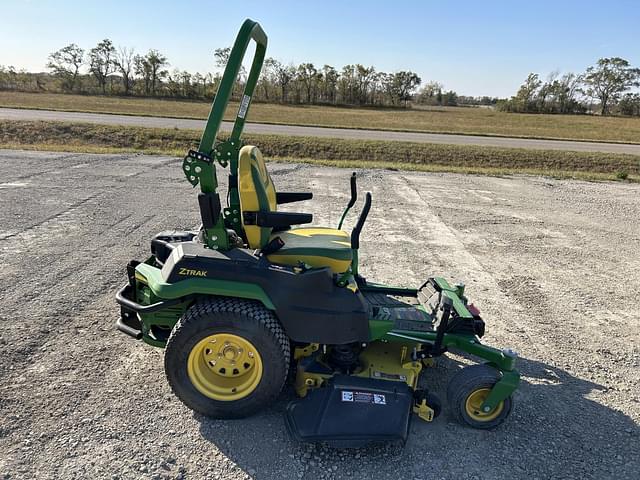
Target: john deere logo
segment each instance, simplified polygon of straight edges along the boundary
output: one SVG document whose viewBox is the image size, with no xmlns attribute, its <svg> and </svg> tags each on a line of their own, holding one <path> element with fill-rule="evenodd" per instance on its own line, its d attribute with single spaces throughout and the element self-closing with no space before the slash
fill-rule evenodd
<svg viewBox="0 0 640 480">
<path fill-rule="evenodd" d="M 199 270 L 184 268 L 180 268 L 179 272 L 178 274 L 182 276 L 195 276 L 206 277 L 207 273 L 207 271 L 203 270 Z"/>
</svg>

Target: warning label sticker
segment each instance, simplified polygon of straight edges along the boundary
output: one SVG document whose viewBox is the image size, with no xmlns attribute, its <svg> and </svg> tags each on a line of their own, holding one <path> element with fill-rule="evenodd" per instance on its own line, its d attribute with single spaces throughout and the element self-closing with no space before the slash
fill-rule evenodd
<svg viewBox="0 0 640 480">
<path fill-rule="evenodd" d="M 244 119 L 250 102 L 251 97 L 247 95 L 244 95 L 242 99 L 238 113 L 238 117 L 242 119 Z"/>
<path fill-rule="evenodd" d="M 369 404 L 386 405 L 386 396 L 383 394 L 377 394 L 369 392 L 349 391 L 343 390 L 345 391 L 341 391 L 341 400 L 344 402 L 365 403 Z"/>
<path fill-rule="evenodd" d="M 405 375 L 397 374 L 391 374 L 379 371 L 373 371 L 372 375 L 377 378 L 381 378 L 385 379 L 396 380 L 406 381 L 407 377 Z"/>
</svg>

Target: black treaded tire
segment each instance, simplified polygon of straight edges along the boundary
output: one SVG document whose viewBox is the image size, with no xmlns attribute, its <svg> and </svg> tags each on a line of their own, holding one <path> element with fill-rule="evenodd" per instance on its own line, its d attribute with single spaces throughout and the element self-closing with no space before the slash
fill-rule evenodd
<svg viewBox="0 0 640 480">
<path fill-rule="evenodd" d="M 485 420 L 480 420 L 472 418 L 467 411 L 466 404 L 467 400 L 472 393 L 480 389 L 486 388 L 490 389 L 500 380 L 501 376 L 500 372 L 489 365 L 483 364 L 478 364 L 465 367 L 454 375 L 449 382 L 447 389 L 447 396 L 448 406 L 452 414 L 459 423 L 479 429 L 493 429 L 500 425 L 508 417 L 512 410 L 513 406 L 513 400 L 511 396 L 507 397 L 503 402 L 503 407 L 501 413 L 494 418 Z"/>
<path fill-rule="evenodd" d="M 171 388 L 178 398 L 189 408 L 206 416 L 220 419 L 239 418 L 250 416 L 274 401 L 282 389 L 289 369 L 290 355 L 290 342 L 278 320 L 274 314 L 257 301 L 222 297 L 213 297 L 194 304 L 183 315 L 175 325 L 167 343 L 164 360 L 165 373 Z M 204 395 L 195 388 L 188 375 L 187 363 L 190 352 L 199 341 L 208 336 L 219 333 L 226 333 L 240 336 L 251 342 L 257 349 L 263 364 L 262 376 L 256 388 L 244 398 L 231 401 L 215 400 Z"/>
</svg>

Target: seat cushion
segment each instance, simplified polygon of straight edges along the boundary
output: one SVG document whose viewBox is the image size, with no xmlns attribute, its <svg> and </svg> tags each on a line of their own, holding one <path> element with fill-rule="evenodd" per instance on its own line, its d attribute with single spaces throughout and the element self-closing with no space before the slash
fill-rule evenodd
<svg viewBox="0 0 640 480">
<path fill-rule="evenodd" d="M 284 246 L 280 249 L 267 257 L 270 262 L 286 265 L 297 265 L 301 263 L 317 268 L 322 267 L 328 267 L 335 273 L 343 273 L 349 268 L 352 258 L 352 253 L 349 234 L 341 230 L 321 227 L 312 227 L 308 228 L 297 228 L 272 234 L 272 238 L 279 237 L 284 241 Z"/>
</svg>

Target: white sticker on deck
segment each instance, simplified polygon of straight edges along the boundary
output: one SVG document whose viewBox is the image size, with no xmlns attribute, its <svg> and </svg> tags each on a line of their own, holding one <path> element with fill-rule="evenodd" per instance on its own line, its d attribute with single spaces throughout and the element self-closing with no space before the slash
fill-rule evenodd
<svg viewBox="0 0 640 480">
<path fill-rule="evenodd" d="M 241 102 L 237 116 L 242 119 L 244 119 L 250 102 L 251 97 L 247 95 L 244 95 Z"/>
<path fill-rule="evenodd" d="M 374 394 L 373 397 L 374 402 L 373 403 L 377 404 L 386 405 L 386 400 L 385 395 L 379 394 Z"/>
<path fill-rule="evenodd" d="M 374 394 L 370 392 L 348 391 L 341 391 L 341 398 L 342 402 L 367 403 L 369 404 L 386 405 L 386 396 L 383 394 Z"/>
<path fill-rule="evenodd" d="M 342 391 L 342 401 L 345 402 L 353 402 L 354 400 L 353 396 L 353 392 L 347 391 Z"/>
</svg>

